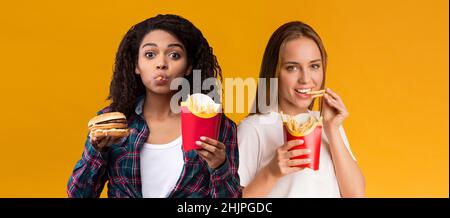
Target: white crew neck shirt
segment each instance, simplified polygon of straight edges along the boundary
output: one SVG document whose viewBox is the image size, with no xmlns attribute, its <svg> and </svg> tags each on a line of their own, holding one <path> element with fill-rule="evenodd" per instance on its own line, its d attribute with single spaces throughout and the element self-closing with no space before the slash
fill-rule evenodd
<svg viewBox="0 0 450 218">
<path fill-rule="evenodd" d="M 184 163 L 182 149 L 182 138 L 180 135 L 178 138 L 166 144 L 153 144 L 145 143 L 140 154 L 140 166 L 142 186 L 142 194 L 144 198 L 166 198 L 172 191 L 177 183 L 182 171 Z"/>
<path fill-rule="evenodd" d="M 238 126 L 239 164 L 238 172 L 240 177 L 241 185 L 245 187 L 254 179 L 257 173 L 271 161 L 275 154 L 277 148 L 285 143 L 283 125 L 280 113 L 271 111 L 271 113 L 252 115 L 244 119 Z M 322 142 L 321 146 L 319 170 L 315 171 L 309 168 L 304 168 L 304 170 L 287 175 L 281 178 L 273 188 L 267 197 L 272 198 L 284 197 L 299 198 L 303 197 L 310 198 L 334 198 L 341 197 L 337 181 L 327 138 L 324 131 L 322 131 Z M 344 143 L 353 159 L 356 160 L 351 151 L 342 125 L 339 129 Z M 311 112 L 317 116 L 319 112 Z"/>
</svg>

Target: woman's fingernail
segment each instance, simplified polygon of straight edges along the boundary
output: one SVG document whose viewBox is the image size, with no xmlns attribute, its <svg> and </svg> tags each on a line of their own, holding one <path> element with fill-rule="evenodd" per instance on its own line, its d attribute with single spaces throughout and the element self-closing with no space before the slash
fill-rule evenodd
<svg viewBox="0 0 450 218">
<path fill-rule="evenodd" d="M 307 149 L 307 153 L 311 153 L 311 149 Z"/>
<path fill-rule="evenodd" d="M 304 140 L 298 140 L 298 144 L 303 144 L 304 142 Z"/>
<path fill-rule="evenodd" d="M 196 145 L 200 145 L 203 144 L 199 141 L 196 141 L 195 143 Z"/>
<path fill-rule="evenodd" d="M 203 136 L 200 137 L 201 140 L 205 140 L 207 138 Z"/>
</svg>

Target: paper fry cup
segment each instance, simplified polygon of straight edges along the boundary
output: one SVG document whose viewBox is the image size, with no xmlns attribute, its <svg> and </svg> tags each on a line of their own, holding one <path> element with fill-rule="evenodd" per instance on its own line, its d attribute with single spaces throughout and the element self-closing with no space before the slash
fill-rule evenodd
<svg viewBox="0 0 450 218">
<path fill-rule="evenodd" d="M 290 159 L 303 159 L 308 158 L 312 160 L 312 162 L 308 164 L 296 165 L 296 167 L 303 167 L 310 168 L 316 171 L 319 169 L 320 157 L 320 152 L 322 136 L 322 122 L 316 122 L 312 127 L 302 134 L 291 131 L 284 122 L 283 128 L 285 133 L 286 141 L 297 140 L 302 140 L 305 142 L 301 145 L 295 146 L 289 150 L 300 149 L 310 149 L 311 151 L 309 154 L 297 156 Z"/>
<path fill-rule="evenodd" d="M 220 126 L 221 118 L 221 112 L 218 111 L 221 110 L 221 105 L 215 103 L 209 96 L 198 93 L 191 95 L 187 101 L 181 103 L 181 112 L 182 134 L 182 147 L 185 152 L 192 150 L 199 149 L 201 148 L 195 144 L 196 141 L 200 141 L 200 137 L 203 136 L 211 138 L 217 140 Z M 212 108 L 215 108 L 214 112 L 212 112 Z"/>
</svg>

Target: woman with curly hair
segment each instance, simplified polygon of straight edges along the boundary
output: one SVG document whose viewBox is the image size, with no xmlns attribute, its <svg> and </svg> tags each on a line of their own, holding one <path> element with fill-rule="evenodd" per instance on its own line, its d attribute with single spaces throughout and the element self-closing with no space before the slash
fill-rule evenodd
<svg viewBox="0 0 450 218">
<path fill-rule="evenodd" d="M 181 128 L 181 115 L 171 110 L 170 102 L 177 90 L 170 90 L 170 83 L 178 78 L 185 78 L 190 84 L 190 94 L 193 94 L 193 70 L 201 70 L 201 82 L 209 78 L 222 78 L 220 68 L 210 46 L 200 31 L 189 21 L 177 15 L 158 15 L 135 25 L 126 34 L 121 42 L 116 55 L 115 66 L 111 83 L 109 97 L 111 104 L 96 114 L 116 111 L 125 114 L 130 131 L 129 136 L 125 138 L 103 137 L 87 137 L 82 157 L 76 164 L 67 186 L 68 197 L 99 197 L 107 180 L 108 182 L 108 197 L 241 197 L 239 177 L 237 173 L 238 163 L 236 124 L 223 114 L 218 140 L 202 137 L 200 145 L 201 149 L 186 152 L 182 151 Z M 210 90 L 201 90 L 206 95 Z M 215 89 L 210 92 L 219 92 Z"/>
</svg>

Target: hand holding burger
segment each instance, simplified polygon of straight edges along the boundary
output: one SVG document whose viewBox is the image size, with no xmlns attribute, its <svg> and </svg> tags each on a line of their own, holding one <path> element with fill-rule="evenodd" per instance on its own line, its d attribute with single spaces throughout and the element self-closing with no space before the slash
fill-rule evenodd
<svg viewBox="0 0 450 218">
<path fill-rule="evenodd" d="M 91 119 L 88 123 L 88 127 L 90 131 L 90 142 L 98 151 L 103 152 L 107 150 L 111 145 L 119 142 L 123 137 L 127 137 L 129 132 L 128 133 L 127 121 L 125 115 L 119 112 L 112 112 L 99 115 Z"/>
</svg>

